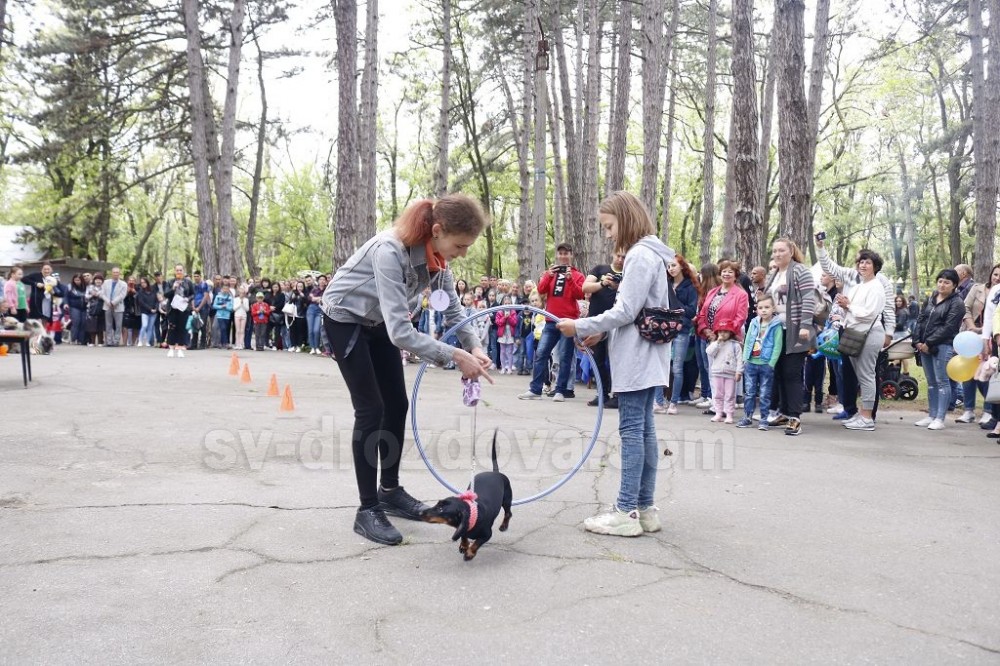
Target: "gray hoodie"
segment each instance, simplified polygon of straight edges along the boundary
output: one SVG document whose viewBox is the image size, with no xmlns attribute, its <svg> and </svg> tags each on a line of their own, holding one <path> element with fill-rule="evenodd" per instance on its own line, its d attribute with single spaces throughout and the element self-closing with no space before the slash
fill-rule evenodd
<svg viewBox="0 0 1000 666">
<path fill-rule="evenodd" d="M 656 345 L 641 338 L 633 321 L 643 307 L 664 307 L 668 306 L 669 280 L 666 267 L 676 253 L 666 246 L 653 234 L 639 240 L 626 254 L 621 282 L 614 306 L 602 315 L 576 320 L 577 335 L 582 338 L 606 331 L 609 335 L 609 354 L 613 385 L 616 392 L 629 392 L 670 384 L 670 344 Z"/>
<path fill-rule="evenodd" d="M 416 330 L 409 319 L 409 313 L 416 311 L 423 290 L 429 285 L 433 290 L 442 289 L 449 295 L 449 305 L 444 314 L 446 328 L 465 318 L 454 285 L 454 278 L 449 268 L 436 274 L 432 279 L 428 271 L 425 246 L 406 247 L 391 229 L 375 236 L 363 245 L 336 273 L 323 294 L 321 307 L 326 315 L 338 322 L 375 326 L 384 322 L 391 342 L 396 346 L 418 355 L 421 359 L 441 365 L 450 362 L 454 348 Z M 478 338 L 467 324 L 456 333 L 466 351 L 481 347 Z"/>
</svg>

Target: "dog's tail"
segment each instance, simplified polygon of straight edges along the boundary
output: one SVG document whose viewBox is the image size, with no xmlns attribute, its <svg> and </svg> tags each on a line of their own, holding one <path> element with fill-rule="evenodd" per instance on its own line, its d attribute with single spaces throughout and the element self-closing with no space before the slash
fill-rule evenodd
<svg viewBox="0 0 1000 666">
<path fill-rule="evenodd" d="M 499 472 L 498 461 L 497 463 L 496 445 L 497 435 L 498 429 L 495 429 L 494 434 L 492 446 L 492 453 L 491 455 L 493 468 L 493 472 Z"/>
</svg>

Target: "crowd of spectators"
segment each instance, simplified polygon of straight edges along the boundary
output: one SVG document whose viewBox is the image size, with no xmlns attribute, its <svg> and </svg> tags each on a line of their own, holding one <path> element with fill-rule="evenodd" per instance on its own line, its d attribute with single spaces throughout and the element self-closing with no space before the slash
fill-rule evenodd
<svg viewBox="0 0 1000 666">
<path fill-rule="evenodd" d="M 654 412 L 673 415 L 684 405 L 738 426 L 783 427 L 786 434 L 799 434 L 803 412 L 827 413 L 853 430 L 874 430 L 887 346 L 906 344 L 927 377 L 929 411 L 916 425 L 934 430 L 944 429 L 950 411 L 959 410 L 956 423 L 976 423 L 999 438 L 998 404 L 986 402 L 977 414 L 977 395 L 986 396 L 987 382 L 974 379 L 957 384 L 947 376 L 947 364 L 956 353 L 951 343 L 960 332 L 971 331 L 983 338 L 982 362 L 996 355 L 1000 328 L 1000 263 L 992 268 L 988 283 L 976 283 L 968 265 L 940 270 L 932 292 L 922 298 L 904 296 L 884 273 L 882 259 L 869 249 L 859 252 L 850 266 L 839 266 L 818 241 L 818 265 L 810 270 L 794 243 L 781 238 L 773 245 L 771 264 L 744 269 L 738 261 L 724 259 L 695 269 L 681 254 L 668 263 L 671 307 L 683 310 L 683 329 L 672 344 L 672 384 L 657 393 Z M 41 319 L 60 345 L 167 348 L 172 357 L 203 348 L 267 350 L 330 356 L 320 301 L 330 275 L 308 270 L 291 279 L 208 277 L 176 265 L 172 276 L 123 276 L 117 267 L 105 274 L 77 273 L 63 281 L 46 265 L 27 275 L 17 266 L 3 278 L 0 313 L 22 320 Z M 510 309 L 472 320 L 484 348 L 501 373 L 531 377 L 523 398 L 549 397 L 558 402 L 576 397 L 577 383 L 591 372 L 600 375 L 605 407 L 617 408 L 605 342 L 593 347 L 593 370 L 550 320 L 533 312 Z M 457 279 L 455 287 L 467 315 L 503 305 L 531 305 L 565 319 L 601 315 L 613 306 L 624 259 L 620 254 L 584 273 L 573 265 L 573 250 L 566 243 L 556 247 L 556 269 L 524 282 L 483 275 L 475 282 Z M 817 334 L 830 329 L 855 332 L 862 339 L 858 354 L 835 359 L 817 353 Z M 442 313 L 432 309 L 428 289 L 410 316 L 415 328 L 439 338 L 444 335 Z M 903 360 L 901 370 L 907 374 L 915 361 Z M 403 364 L 415 360 L 402 353 Z"/>
</svg>

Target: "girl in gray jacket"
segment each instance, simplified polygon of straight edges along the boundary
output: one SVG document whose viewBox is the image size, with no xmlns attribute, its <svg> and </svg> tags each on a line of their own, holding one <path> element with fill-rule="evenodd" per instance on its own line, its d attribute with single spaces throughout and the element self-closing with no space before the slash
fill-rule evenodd
<svg viewBox="0 0 1000 666">
<path fill-rule="evenodd" d="M 670 383 L 670 344 L 653 344 L 641 338 L 634 322 L 643 307 L 667 307 L 669 286 L 667 266 L 676 254 L 656 238 L 654 225 L 642 203 L 631 193 L 616 192 L 602 202 L 599 209 L 601 227 L 615 246 L 615 252 L 625 253 L 624 267 L 614 307 L 597 317 L 559 320 L 557 326 L 564 335 L 584 337 L 584 344 L 594 345 L 607 334 L 612 380 L 619 403 L 619 431 L 621 439 L 622 476 L 617 502 L 610 512 L 587 519 L 584 524 L 586 531 L 617 536 L 638 536 L 661 528 L 654 501 L 658 451 L 653 411 L 655 392 Z"/>
<path fill-rule="evenodd" d="M 409 320 L 425 287 L 432 288 L 431 303 L 437 295 L 447 303 L 444 324 L 448 327 L 462 320 L 462 311 L 447 262 L 465 255 L 487 224 L 486 214 L 473 198 L 456 193 L 437 200 L 425 199 L 410 204 L 392 228 L 367 241 L 336 273 L 321 298 L 325 329 L 334 355 L 352 398 L 355 414 L 352 449 L 360 500 L 353 531 L 377 543 L 397 545 L 403 537 L 388 520 L 385 513 L 417 521 L 427 507 L 399 487 L 399 470 L 408 401 L 399 349 L 403 349 L 440 366 L 453 362 L 467 378 L 483 377 L 492 382 L 487 372 L 491 363 L 470 327 L 464 327 L 457 332 L 463 348 L 454 347 L 416 330 Z M 376 484 L 381 465 L 381 486 Z"/>
</svg>

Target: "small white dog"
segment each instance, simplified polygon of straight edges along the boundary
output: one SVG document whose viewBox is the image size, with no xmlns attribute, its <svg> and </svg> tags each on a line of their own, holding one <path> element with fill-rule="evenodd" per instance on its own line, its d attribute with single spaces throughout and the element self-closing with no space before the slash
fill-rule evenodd
<svg viewBox="0 0 1000 666">
<path fill-rule="evenodd" d="M 3 318 L 2 323 L 3 328 L 7 330 L 14 330 L 27 331 L 31 334 L 28 340 L 28 346 L 31 353 L 37 355 L 46 355 L 51 353 L 55 346 L 55 341 L 52 335 L 46 331 L 42 322 L 34 319 L 29 319 L 23 324 L 12 317 L 7 317 Z"/>
</svg>

